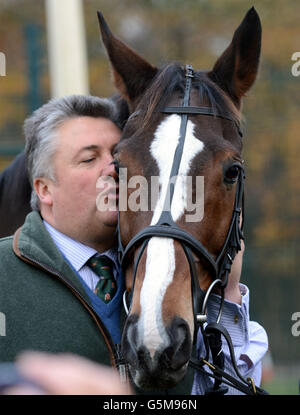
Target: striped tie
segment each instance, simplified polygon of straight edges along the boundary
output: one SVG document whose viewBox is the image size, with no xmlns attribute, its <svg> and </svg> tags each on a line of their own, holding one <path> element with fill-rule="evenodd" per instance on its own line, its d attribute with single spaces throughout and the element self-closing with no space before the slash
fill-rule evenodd
<svg viewBox="0 0 300 415">
<path fill-rule="evenodd" d="M 97 276 L 99 276 L 99 280 L 97 284 L 94 292 L 104 303 L 108 303 L 113 297 L 116 293 L 117 289 L 112 270 L 112 262 L 107 256 L 98 257 L 95 255 L 89 259 L 86 263 Z"/>
</svg>

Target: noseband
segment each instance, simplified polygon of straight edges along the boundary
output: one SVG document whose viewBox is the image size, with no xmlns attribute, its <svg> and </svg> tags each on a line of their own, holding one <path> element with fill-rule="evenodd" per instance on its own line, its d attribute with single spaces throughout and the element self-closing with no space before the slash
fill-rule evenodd
<svg viewBox="0 0 300 415">
<path fill-rule="evenodd" d="M 243 199 L 245 172 L 241 166 L 236 184 L 236 190 L 234 206 L 230 226 L 223 246 L 216 260 L 212 256 L 200 241 L 196 240 L 192 235 L 180 228 L 173 220 L 170 210 L 174 194 L 175 184 L 171 179 L 177 177 L 182 157 L 186 134 L 188 115 L 203 115 L 216 117 L 229 120 L 235 123 L 238 133 L 242 138 L 242 134 L 239 124 L 228 114 L 220 112 L 209 107 L 195 107 L 189 105 L 192 81 L 194 74 L 193 67 L 187 64 L 185 75 L 186 81 L 182 107 L 166 107 L 160 111 L 166 114 L 180 114 L 181 118 L 179 139 L 176 149 L 169 179 L 170 185 L 164 203 L 164 207 L 158 222 L 145 228 L 134 236 L 124 249 L 121 241 L 120 218 L 117 225 L 118 247 L 119 259 L 122 267 L 132 248 L 141 244 L 139 251 L 134 264 L 132 290 L 133 294 L 138 266 L 146 246 L 152 237 L 165 237 L 174 239 L 180 242 L 189 264 L 191 279 L 194 322 L 195 331 L 194 336 L 194 343 L 196 343 L 199 326 L 202 332 L 206 349 L 206 357 L 197 361 L 192 358 L 189 365 L 208 374 L 201 366 L 208 364 L 209 350 L 211 351 L 215 368 L 221 370 L 212 376 L 216 378 L 214 388 L 208 393 L 226 393 L 226 388 L 219 388 L 223 378 L 227 375 L 223 372 L 224 360 L 222 349 L 221 334 L 231 343 L 230 337 L 226 329 L 219 323 L 221 316 L 224 298 L 224 290 L 227 284 L 232 263 L 236 254 L 241 248 L 242 231 L 243 223 L 240 228 L 240 216 L 244 209 Z M 217 285 L 219 285 L 221 296 L 221 302 L 217 322 L 209 324 L 204 329 L 204 324 L 207 320 L 206 307 L 209 296 Z M 202 259 L 213 277 L 213 281 L 206 293 L 201 290 L 196 270 L 193 253 L 200 259 Z M 244 380 L 238 372 L 233 351 L 233 346 L 229 344 L 231 356 L 237 374 L 243 382 L 239 389 L 247 393 L 248 389 L 257 393 L 260 389 L 256 387 L 252 381 Z M 124 302 L 125 310 L 129 313 L 126 302 L 126 290 L 124 296 Z M 228 379 L 228 374 L 227 381 L 236 383 L 234 387 L 238 388 L 236 379 Z"/>
</svg>

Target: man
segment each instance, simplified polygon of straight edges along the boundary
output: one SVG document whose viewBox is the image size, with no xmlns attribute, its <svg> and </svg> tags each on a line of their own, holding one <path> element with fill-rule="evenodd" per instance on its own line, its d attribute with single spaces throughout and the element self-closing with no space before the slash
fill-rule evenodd
<svg viewBox="0 0 300 415">
<path fill-rule="evenodd" d="M 99 176 L 116 177 L 112 154 L 114 147 L 119 141 L 121 132 L 117 125 L 118 116 L 115 105 L 110 101 L 94 97 L 72 96 L 51 101 L 36 111 L 25 122 L 24 127 L 29 177 L 33 189 L 31 203 L 33 212 L 28 215 L 24 224 L 13 237 L 3 238 L 0 242 L 0 299 L 1 311 L 6 317 L 6 336 L 0 339 L 0 361 L 12 361 L 22 351 L 28 349 L 57 352 L 68 351 L 108 365 L 115 364 L 114 344 L 120 342 L 121 331 L 120 326 L 121 299 L 124 285 L 113 248 L 117 211 L 98 211 L 95 201 L 100 189 L 95 188 Z M 93 292 L 99 278 L 85 263 L 97 253 L 104 254 L 110 261 L 118 291 L 109 304 L 103 303 Z M 112 189 L 107 189 L 107 198 Z"/>
<path fill-rule="evenodd" d="M 98 177 L 118 179 L 113 164 L 113 151 L 120 138 L 120 129 L 116 126 L 118 114 L 112 101 L 92 97 L 72 96 L 51 101 L 36 111 L 26 121 L 24 126 L 29 177 L 33 189 L 31 201 L 33 212 L 28 215 L 24 224 L 13 236 L 0 240 L 0 300 L 1 310 L 6 316 L 7 334 L 0 340 L 0 361 L 13 361 L 24 350 L 58 353 L 72 353 L 101 364 L 115 366 L 118 355 L 114 345 L 120 343 L 122 322 L 121 299 L 125 286 L 116 257 L 114 236 L 117 217 L 117 209 L 102 211 L 97 209 L 96 202 L 100 191 L 104 199 L 114 199 L 117 186 L 97 189 Z M 242 259 L 241 252 L 236 258 L 235 265 L 225 296 L 227 300 L 223 315 L 227 318 L 227 328 L 243 346 L 242 355 L 247 356 L 245 372 L 256 371 L 259 379 L 259 364 L 267 343 L 264 331 L 261 327 L 254 333 L 249 330 L 249 318 L 243 302 L 239 284 Z M 53 393 L 71 393 L 62 386 L 67 384 L 78 393 L 87 393 L 85 387 L 80 387 L 81 378 L 78 374 L 83 373 L 94 381 L 91 391 L 101 392 L 101 370 L 81 360 L 75 361 L 67 357 L 50 357 L 47 367 L 47 357 L 35 357 L 46 359 L 46 363 L 23 365 L 24 374 L 41 383 L 46 391 Z M 101 279 L 88 265 L 91 258 L 109 260 L 116 288 L 113 296 L 108 303 L 98 297 L 97 286 Z M 47 382 L 47 372 L 51 379 L 70 375 L 69 379 L 51 388 Z M 194 393 L 202 393 L 207 381 L 198 376 L 195 380 Z M 172 393 L 190 393 L 183 381 Z M 240 322 L 235 328 L 234 313 L 240 314 Z M 257 348 L 257 335 L 259 330 L 262 340 Z M 208 304 L 208 313 L 213 315 L 214 310 Z M 97 390 L 96 370 L 99 377 Z M 30 372 L 35 367 L 35 374 Z M 88 373 L 95 374 L 90 378 Z"/>
</svg>

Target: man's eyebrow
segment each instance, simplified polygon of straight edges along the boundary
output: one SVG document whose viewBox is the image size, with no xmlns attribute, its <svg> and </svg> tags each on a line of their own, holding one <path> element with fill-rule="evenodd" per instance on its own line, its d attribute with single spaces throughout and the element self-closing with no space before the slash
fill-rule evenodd
<svg viewBox="0 0 300 415">
<path fill-rule="evenodd" d="M 95 144 L 87 146 L 86 146 L 80 149 L 79 151 L 90 150 L 100 149 L 99 148 L 99 146 Z"/>
<path fill-rule="evenodd" d="M 88 151 L 97 150 L 99 149 L 99 146 L 97 145 L 88 145 L 90 146 L 81 147 L 83 148 L 79 149 L 75 156 L 76 157 L 81 153 L 84 151 Z"/>
</svg>

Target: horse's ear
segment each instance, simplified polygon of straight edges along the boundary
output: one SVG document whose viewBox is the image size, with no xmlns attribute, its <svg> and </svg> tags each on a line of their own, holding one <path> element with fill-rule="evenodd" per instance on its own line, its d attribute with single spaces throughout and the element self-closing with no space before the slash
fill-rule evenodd
<svg viewBox="0 0 300 415">
<path fill-rule="evenodd" d="M 115 85 L 124 97 L 128 100 L 130 107 L 133 107 L 139 97 L 149 85 L 157 72 L 157 68 L 154 67 L 112 34 L 101 12 L 97 11 L 103 42 L 105 46 L 112 66 Z"/>
<path fill-rule="evenodd" d="M 259 17 L 253 6 L 247 13 L 242 22 L 235 32 L 231 43 L 214 65 L 213 70 L 207 75 L 215 82 L 230 96 L 239 108 L 241 99 L 251 87 L 256 78 L 259 62 L 261 47 L 261 25 Z"/>
</svg>

